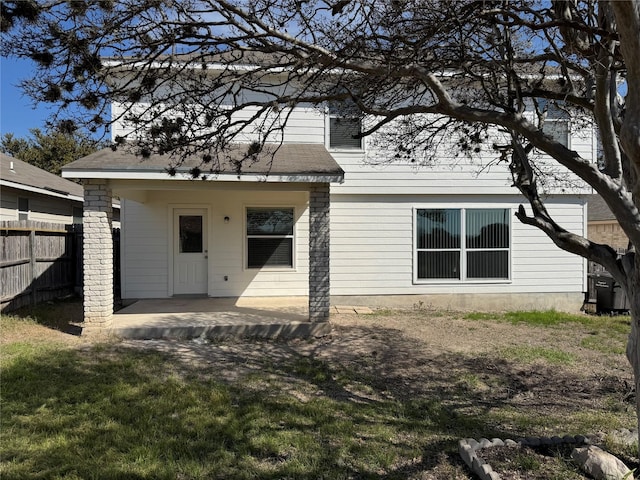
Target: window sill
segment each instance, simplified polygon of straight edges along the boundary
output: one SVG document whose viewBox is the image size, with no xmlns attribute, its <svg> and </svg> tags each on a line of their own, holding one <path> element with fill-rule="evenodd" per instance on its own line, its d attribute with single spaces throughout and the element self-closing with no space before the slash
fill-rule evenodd
<svg viewBox="0 0 640 480">
<path fill-rule="evenodd" d="M 328 152 L 343 153 L 365 153 L 365 149 L 363 148 L 337 148 L 327 147 Z"/>
<path fill-rule="evenodd" d="M 507 284 L 512 284 L 514 280 L 510 279 L 491 279 L 467 280 L 445 279 L 414 279 L 412 283 L 414 285 L 470 285 Z"/>
<path fill-rule="evenodd" d="M 253 272 L 266 272 L 270 273 L 283 272 L 297 272 L 297 269 L 294 267 L 245 267 L 243 270 Z"/>
</svg>

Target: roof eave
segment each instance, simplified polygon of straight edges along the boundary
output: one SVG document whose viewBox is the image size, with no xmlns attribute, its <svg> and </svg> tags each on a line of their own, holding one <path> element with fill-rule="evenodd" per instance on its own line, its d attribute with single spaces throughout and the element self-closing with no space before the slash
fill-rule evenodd
<svg viewBox="0 0 640 480">
<path fill-rule="evenodd" d="M 23 184 L 2 179 L 0 179 L 0 186 L 40 194 L 52 197 L 64 199 L 79 202 L 83 202 L 83 197 L 79 196 L 69 193 L 60 193 L 56 192 L 46 189 Z"/>
<path fill-rule="evenodd" d="M 344 183 L 344 172 L 340 172 L 312 173 L 268 173 L 243 173 L 239 174 L 225 173 L 204 173 L 200 181 L 229 182 L 296 183 Z M 193 180 L 192 176 L 188 171 L 178 172 L 172 176 L 163 171 L 149 171 L 128 169 L 124 170 L 101 170 L 71 169 L 65 168 L 62 173 L 63 178 L 119 180 Z"/>
</svg>

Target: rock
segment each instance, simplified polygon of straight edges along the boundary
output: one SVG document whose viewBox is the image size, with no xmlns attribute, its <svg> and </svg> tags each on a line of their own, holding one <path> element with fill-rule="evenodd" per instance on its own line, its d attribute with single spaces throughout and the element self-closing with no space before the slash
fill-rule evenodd
<svg viewBox="0 0 640 480">
<path fill-rule="evenodd" d="M 469 445 L 473 450 L 477 450 L 480 446 L 479 442 L 472 438 L 469 438 L 465 439 Z"/>
<path fill-rule="evenodd" d="M 630 473 L 630 469 L 620 460 L 616 457 L 595 446 L 591 445 L 586 447 L 576 448 L 572 452 L 572 458 L 580 467 L 583 471 L 597 480 L 632 480 L 633 476 Z"/>
<path fill-rule="evenodd" d="M 627 445 L 632 445 L 638 441 L 638 431 L 636 430 L 622 429 L 618 431 L 611 434 L 611 436 L 616 442 L 621 443 Z"/>
<path fill-rule="evenodd" d="M 464 462 L 466 463 L 469 468 L 472 468 L 472 463 L 475 456 L 475 452 L 467 442 L 463 442 L 461 441 L 459 445 L 459 453 Z"/>
<path fill-rule="evenodd" d="M 480 447 L 478 448 L 488 448 L 492 446 L 493 446 L 492 442 L 489 440 L 485 438 L 481 438 L 479 441 Z"/>
<path fill-rule="evenodd" d="M 499 446 L 504 446 L 505 444 L 506 443 L 502 440 L 498 438 L 491 438 L 492 446 L 496 447 Z"/>
</svg>

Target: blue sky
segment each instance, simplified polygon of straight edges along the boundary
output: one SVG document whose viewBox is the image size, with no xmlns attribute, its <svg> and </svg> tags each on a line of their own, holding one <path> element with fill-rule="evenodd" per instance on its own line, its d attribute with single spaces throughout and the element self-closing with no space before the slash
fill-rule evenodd
<svg viewBox="0 0 640 480">
<path fill-rule="evenodd" d="M 31 128 L 39 128 L 43 129 L 50 107 L 41 105 L 34 110 L 32 100 L 24 95 L 17 86 L 18 82 L 22 79 L 34 76 L 35 69 L 30 61 L 12 59 L 0 57 L 0 134 L 13 133 L 17 137 L 24 137 L 28 135 Z"/>
</svg>

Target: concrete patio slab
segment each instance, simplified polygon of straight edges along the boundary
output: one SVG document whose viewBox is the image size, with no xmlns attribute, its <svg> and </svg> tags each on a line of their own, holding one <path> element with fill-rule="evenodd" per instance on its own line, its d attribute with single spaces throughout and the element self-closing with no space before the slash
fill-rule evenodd
<svg viewBox="0 0 640 480">
<path fill-rule="evenodd" d="M 236 337 L 275 338 L 303 338 L 327 335 L 332 330 L 329 322 L 312 323 L 308 319 L 308 299 L 297 297 L 260 298 L 243 299 L 223 298 L 199 298 L 176 297 L 165 299 L 148 299 L 140 300 L 114 313 L 111 332 L 118 337 L 130 339 L 184 339 L 199 338 L 214 339 Z"/>
</svg>

